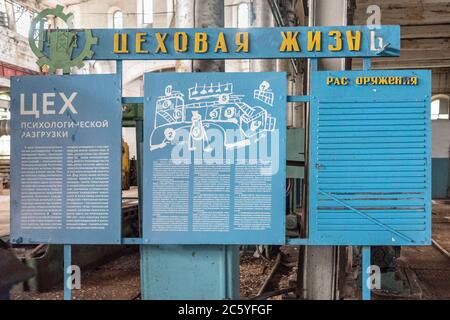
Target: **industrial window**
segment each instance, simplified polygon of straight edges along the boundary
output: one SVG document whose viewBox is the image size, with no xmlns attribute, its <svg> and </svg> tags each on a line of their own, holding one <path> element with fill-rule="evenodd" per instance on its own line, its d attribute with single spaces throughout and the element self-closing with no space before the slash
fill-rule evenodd
<svg viewBox="0 0 450 320">
<path fill-rule="evenodd" d="M 247 3 L 242 3 L 238 5 L 238 28 L 248 28 L 249 26 L 249 4 Z"/>
<path fill-rule="evenodd" d="M 432 120 L 445 119 L 449 119 L 449 108 L 450 96 L 440 95 L 439 96 L 433 97 L 433 99 L 431 105 L 431 118 Z"/>
<path fill-rule="evenodd" d="M 143 24 L 152 24 L 153 22 L 153 0 L 142 0 L 142 20 Z"/>
<path fill-rule="evenodd" d="M 7 27 L 8 27 L 8 17 L 6 11 L 6 9 L 5 0 L 0 0 L 0 26 Z"/>
<path fill-rule="evenodd" d="M 36 14 L 25 7 L 20 5 L 14 2 L 13 6 L 15 25 L 16 32 L 26 37 L 28 37 L 29 27 L 30 29 L 32 19 L 35 15 Z"/>
<path fill-rule="evenodd" d="M 118 10 L 113 13 L 113 28 L 115 29 L 119 29 L 123 28 L 123 15 L 122 11 Z"/>
</svg>

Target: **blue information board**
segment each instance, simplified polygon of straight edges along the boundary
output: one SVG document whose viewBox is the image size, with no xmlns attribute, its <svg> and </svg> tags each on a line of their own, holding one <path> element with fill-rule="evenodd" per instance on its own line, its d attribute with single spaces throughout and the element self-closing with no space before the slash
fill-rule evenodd
<svg viewBox="0 0 450 320">
<path fill-rule="evenodd" d="M 286 118 L 286 73 L 146 73 L 144 80 L 144 169 L 143 237 L 145 243 L 160 244 L 283 244 L 285 240 L 285 174 L 286 158 L 285 154 Z"/>
<path fill-rule="evenodd" d="M 122 116 L 120 88 L 120 79 L 114 75 L 79 75 L 75 76 L 28 76 L 12 78 L 11 129 L 12 144 L 11 161 L 14 164 L 11 169 L 11 239 L 13 243 L 99 244 L 120 243 L 121 195 L 121 124 Z"/>
<path fill-rule="evenodd" d="M 380 71 L 331 71 L 315 72 L 312 76 L 311 96 L 310 177 L 309 240 L 311 244 L 330 245 L 431 245 L 431 119 L 430 114 L 431 72 L 427 70 L 384 70 Z"/>
</svg>

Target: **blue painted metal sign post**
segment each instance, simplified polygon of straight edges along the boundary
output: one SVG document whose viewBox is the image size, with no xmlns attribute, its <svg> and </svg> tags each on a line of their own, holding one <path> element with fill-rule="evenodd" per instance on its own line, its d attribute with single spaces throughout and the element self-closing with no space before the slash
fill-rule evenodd
<svg viewBox="0 0 450 320">
<path fill-rule="evenodd" d="M 115 75 L 91 75 L 87 76 L 33 76 L 13 77 L 12 82 L 12 101 L 11 108 L 12 146 L 11 161 L 14 165 L 11 174 L 11 239 L 13 243 L 99 244 L 119 244 L 121 240 L 121 185 L 120 180 L 121 160 L 121 127 L 122 113 L 119 81 Z"/>
<path fill-rule="evenodd" d="M 144 242 L 159 244 L 285 244 L 285 225 L 286 102 L 286 73 L 149 73 L 145 75 L 144 120 L 144 199 L 143 234 Z"/>
</svg>

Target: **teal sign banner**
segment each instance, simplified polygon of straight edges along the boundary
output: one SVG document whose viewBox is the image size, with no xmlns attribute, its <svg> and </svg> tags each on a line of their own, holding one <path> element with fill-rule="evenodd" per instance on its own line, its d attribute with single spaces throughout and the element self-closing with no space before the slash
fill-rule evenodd
<svg viewBox="0 0 450 320">
<path fill-rule="evenodd" d="M 69 49 L 74 58 L 86 60 L 166 60 L 189 59 L 258 59 L 265 58 L 272 59 L 295 58 L 358 57 L 369 57 L 400 56 L 400 26 L 387 25 L 374 29 L 364 26 L 255 28 L 246 29 L 226 28 L 209 28 L 205 29 L 185 28 L 155 29 L 97 29 L 75 30 L 54 30 L 50 32 L 68 33 L 77 38 L 76 46 L 72 44 Z M 52 46 L 40 44 L 49 55 Z M 59 36 L 48 37 L 43 35 L 43 39 L 59 39 Z M 70 39 L 68 34 L 63 39 Z"/>
</svg>

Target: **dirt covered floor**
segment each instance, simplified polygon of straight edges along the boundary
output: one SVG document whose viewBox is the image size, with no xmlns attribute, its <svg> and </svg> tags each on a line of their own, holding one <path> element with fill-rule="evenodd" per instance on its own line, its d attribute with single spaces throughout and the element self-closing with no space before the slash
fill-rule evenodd
<svg viewBox="0 0 450 320">
<path fill-rule="evenodd" d="M 433 246 L 413 246 L 409 247 L 405 246 L 401 248 L 401 254 L 397 262 L 396 276 L 398 277 L 397 281 L 402 281 L 403 290 L 399 291 L 394 290 L 385 292 L 381 291 L 376 291 L 374 295 L 375 299 L 391 300 L 396 299 L 431 300 L 437 299 L 450 300 L 450 200 L 433 201 L 432 222 L 432 232 Z"/>
<path fill-rule="evenodd" d="M 433 201 L 432 230 L 432 237 L 435 242 L 433 246 L 419 247 L 402 247 L 401 260 L 414 272 L 417 277 L 421 292 L 420 299 L 450 299 L 450 256 L 445 254 L 445 252 L 450 253 L 450 200 L 444 201 Z M 439 250 L 436 244 L 442 248 Z"/>
<path fill-rule="evenodd" d="M 265 295 L 286 289 L 295 287 L 296 283 L 296 269 L 298 257 L 298 247 L 283 246 L 277 247 L 271 255 L 271 259 L 260 257 L 255 257 L 252 252 L 246 251 L 241 254 L 240 269 L 240 294 L 242 299 L 254 299 L 259 295 Z M 268 297 L 269 300 L 274 299 L 278 300 L 288 298 L 293 298 L 293 292 L 275 295 Z"/>
<path fill-rule="evenodd" d="M 257 258 L 250 254 L 245 254 L 241 257 L 240 270 L 240 294 L 242 298 L 251 298 L 256 296 L 260 288 L 263 284 L 268 275 L 275 264 L 275 260 L 266 260 L 262 258 Z"/>
<path fill-rule="evenodd" d="M 140 280 L 139 253 L 136 252 L 131 254 L 125 255 L 104 265 L 88 270 L 84 273 L 82 273 L 81 280 L 82 285 L 80 290 L 73 290 L 73 299 L 78 300 L 130 300 L 138 298 L 140 293 Z M 11 299 L 18 300 L 59 300 L 63 299 L 63 282 L 58 286 L 54 287 L 50 292 L 43 293 L 29 292 L 25 292 L 21 291 L 17 288 L 11 292 Z"/>
<path fill-rule="evenodd" d="M 275 248 L 270 254 L 271 258 L 255 257 L 253 248 L 241 252 L 240 271 L 240 294 L 242 299 L 253 299 L 259 294 L 266 294 L 281 290 L 295 287 L 298 247 L 284 246 Z M 402 247 L 400 262 L 401 268 L 405 269 L 409 281 L 415 283 L 416 290 L 413 296 L 399 296 L 384 294 L 382 299 L 412 299 L 450 299 L 450 259 L 433 245 L 424 247 Z M 73 291 L 73 298 L 86 300 L 97 299 L 139 299 L 140 294 L 139 253 L 135 252 L 121 257 L 101 266 L 87 270 L 82 275 L 82 289 Z M 446 251 L 450 253 L 450 202 L 435 201 L 433 205 L 433 237 Z M 24 299 L 51 300 L 63 298 L 62 283 L 49 292 L 44 293 L 24 292 L 15 287 L 10 298 L 19 300 Z M 267 299 L 291 299 L 296 296 L 292 293 L 274 296 Z M 277 266 L 271 278 L 267 280 L 275 266 Z M 279 264 L 276 263 L 278 254 L 280 254 Z M 262 286 L 266 283 L 265 289 L 260 293 Z M 415 277 L 409 277 L 412 273 Z"/>
<path fill-rule="evenodd" d="M 82 274 L 81 280 L 82 286 L 80 290 L 73 290 L 73 299 L 78 300 L 131 300 L 140 298 L 140 272 L 139 265 L 140 261 L 139 252 L 129 254 L 125 255 L 115 260 L 101 266 L 89 269 Z M 240 271 L 240 293 L 242 299 L 249 299 L 255 297 L 268 276 L 275 265 L 276 258 L 276 254 L 269 260 L 261 257 L 257 258 L 251 253 L 246 253 L 241 256 Z M 42 293 L 24 291 L 19 287 L 14 288 L 11 293 L 11 299 L 16 300 L 63 300 L 63 284 L 62 282 L 50 291 Z M 265 292 L 288 287 L 290 277 L 292 278 L 292 268 L 288 268 L 284 265 L 280 264 L 273 276 L 273 281 L 270 281 Z M 289 257 L 284 259 L 284 264 L 288 264 Z M 280 295 L 272 299 L 281 299 Z"/>
</svg>

